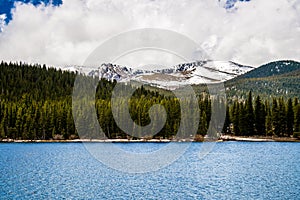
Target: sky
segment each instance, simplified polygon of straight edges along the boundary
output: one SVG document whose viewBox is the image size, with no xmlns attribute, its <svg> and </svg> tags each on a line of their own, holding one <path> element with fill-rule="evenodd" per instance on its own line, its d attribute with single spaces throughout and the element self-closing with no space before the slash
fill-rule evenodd
<svg viewBox="0 0 300 200">
<path fill-rule="evenodd" d="M 0 0 L 0 60 L 9 61 L 20 61 L 32 63 L 40 63 L 54 66 L 77 65 L 82 65 L 89 54 L 102 43 L 115 35 L 128 31 L 141 28 L 159 28 L 174 31 L 184 35 L 193 40 L 203 48 L 213 60 L 232 61 L 247 65 L 258 66 L 276 60 L 288 59 L 300 61 L 300 0 L 254 0 L 248 1 L 226 0 L 102 0 L 22 0 L 18 1 L 8 0 Z"/>
</svg>

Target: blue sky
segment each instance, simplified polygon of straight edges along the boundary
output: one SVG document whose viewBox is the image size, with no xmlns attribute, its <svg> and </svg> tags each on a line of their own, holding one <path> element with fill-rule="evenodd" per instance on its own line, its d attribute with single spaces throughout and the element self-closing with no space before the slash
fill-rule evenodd
<svg viewBox="0 0 300 200">
<path fill-rule="evenodd" d="M 213 60 L 232 61 L 243 64 L 257 66 L 271 61 L 285 59 L 300 60 L 300 0 L 294 0 L 162 0 L 49 0 L 0 0 L 0 60 L 11 61 L 37 62 L 53 65 L 68 65 L 73 64 L 80 65 L 91 52 L 104 41 L 115 35 L 138 28 L 158 28 L 171 30 L 182 34 L 198 43 L 209 55 Z M 4 14 L 7 15 L 4 21 Z"/>
<path fill-rule="evenodd" d="M 6 14 L 6 22 L 8 22 L 10 21 L 12 16 L 11 15 L 11 10 L 14 6 L 14 3 L 17 2 L 30 3 L 34 5 L 38 5 L 42 3 L 49 4 L 51 2 L 53 6 L 58 6 L 62 4 L 62 0 L 1 0 L 0 3 L 0 14 Z"/>
</svg>

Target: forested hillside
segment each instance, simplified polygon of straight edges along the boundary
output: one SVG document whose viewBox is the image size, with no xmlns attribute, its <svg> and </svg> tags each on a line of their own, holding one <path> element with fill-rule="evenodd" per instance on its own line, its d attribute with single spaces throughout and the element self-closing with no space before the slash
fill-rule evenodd
<svg viewBox="0 0 300 200">
<path fill-rule="evenodd" d="M 39 101 L 43 100 L 67 98 L 66 97 L 72 95 L 73 86 L 76 75 L 74 72 L 68 72 L 60 70 L 53 68 L 48 68 L 44 65 L 42 66 L 37 64 L 35 65 L 28 65 L 20 63 L 9 63 L 1 62 L 0 67 L 0 87 L 1 91 L 0 92 L 1 98 L 14 101 L 19 100 L 22 95 L 29 95 L 34 99 Z"/>
<path fill-rule="evenodd" d="M 6 63 L 2 62 L 0 66 L 1 75 L 0 80 L 1 85 L 0 108 L 0 138 L 25 139 L 66 139 L 79 138 L 75 128 L 72 113 L 72 90 L 76 74 L 47 67 L 38 65 L 30 65 L 19 63 Z M 148 124 L 150 120 L 148 112 L 150 107 L 154 104 L 158 103 L 164 106 L 168 114 L 167 122 L 164 128 L 156 137 L 170 138 L 177 132 L 180 122 L 180 108 L 177 98 L 170 96 L 166 97 L 156 91 L 149 91 L 142 87 L 137 89 L 130 101 L 130 113 L 133 119 L 137 124 L 144 125 Z M 116 82 L 112 82 L 102 79 L 98 85 L 95 103 L 100 125 L 105 132 L 108 138 L 127 138 L 126 134 L 118 128 L 113 118 L 111 108 L 111 94 Z M 210 106 L 211 102 L 206 96 L 198 100 L 202 110 L 201 115 L 203 123 L 200 123 L 198 133 L 204 135 L 206 132 L 210 117 Z M 84 137 L 89 138 L 97 138 L 97 135 L 87 133 Z M 83 121 L 86 116 L 81 116 Z M 92 77 L 84 77 L 90 79 Z"/>
<path fill-rule="evenodd" d="M 268 64 L 259 67 L 243 75 L 237 77 L 229 81 L 225 82 L 226 92 L 229 98 L 243 98 L 245 99 L 249 91 L 252 90 L 254 95 L 259 95 L 265 99 L 272 100 L 272 98 L 282 96 L 286 99 L 289 98 L 300 97 L 299 82 L 300 84 L 300 63 L 293 61 L 278 61 L 276 62 L 272 62 Z"/>
<path fill-rule="evenodd" d="M 75 77 L 81 75 L 39 65 L 30 65 L 19 63 L 9 63 L 1 62 L 0 68 L 0 138 L 23 139 L 68 139 L 79 138 L 75 127 L 72 112 L 72 94 Z M 211 99 L 208 95 L 199 93 L 199 98 L 200 118 L 197 134 L 201 135 L 205 135 L 209 126 L 212 113 L 212 105 L 219 105 L 220 107 L 227 108 L 227 114 L 224 127 L 222 132 L 237 135 L 264 135 L 288 136 L 293 135 L 297 136 L 300 126 L 300 105 L 296 97 L 300 93 L 295 90 L 295 96 L 289 99 L 280 97 L 269 99 L 261 98 L 248 92 L 245 99 L 233 99 L 226 105 L 217 98 Z M 181 120 L 180 105 L 178 99 L 166 92 L 161 93 L 153 88 L 150 90 L 140 87 L 135 92 L 129 103 L 130 113 L 133 120 L 140 125 L 146 125 L 150 122 L 149 113 L 149 108 L 155 104 L 160 104 L 164 106 L 168 115 L 167 121 L 163 129 L 153 137 L 162 138 L 171 138 L 177 133 Z M 126 138 L 129 136 L 119 129 L 114 120 L 111 109 L 111 94 L 116 82 L 110 82 L 106 80 L 101 80 L 98 85 L 96 96 L 96 107 L 99 123 L 108 138 Z M 97 134 L 88 133 L 80 137 L 89 138 L 98 138 Z M 178 136 L 184 138 L 189 137 L 189 132 L 184 135 Z M 80 109 L 77 114 L 85 120 L 85 115 L 80 115 Z M 182 124 L 188 125 L 191 121 L 186 121 Z M 139 133 L 135 133 L 134 137 L 140 137 Z M 188 119 L 187 115 L 182 117 Z M 162 113 L 157 113 L 158 117 Z M 90 79 L 92 77 L 84 77 Z"/>
<path fill-rule="evenodd" d="M 251 71 L 236 78 L 236 79 L 249 78 L 260 78 L 274 76 L 282 75 L 288 73 L 295 71 L 300 70 L 300 64 L 299 62 L 286 60 L 287 61 L 277 61 L 266 64 L 259 67 L 254 70 Z"/>
</svg>

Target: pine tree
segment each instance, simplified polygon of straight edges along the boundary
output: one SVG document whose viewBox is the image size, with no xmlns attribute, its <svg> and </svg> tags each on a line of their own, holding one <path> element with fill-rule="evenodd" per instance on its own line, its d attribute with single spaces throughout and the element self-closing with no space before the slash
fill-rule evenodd
<svg viewBox="0 0 300 200">
<path fill-rule="evenodd" d="M 255 131 L 257 135 L 265 135 L 266 131 L 265 122 L 266 124 L 266 114 L 264 106 L 261 101 L 260 96 L 257 96 L 256 100 L 255 101 L 255 125 L 256 131 Z"/>
<path fill-rule="evenodd" d="M 296 108 L 299 103 L 299 101 L 297 97 L 294 99 L 294 107 Z"/>
<path fill-rule="evenodd" d="M 198 130 L 197 134 L 201 135 L 203 136 L 207 134 L 208 129 L 206 121 L 206 115 L 205 111 L 202 111 L 200 117 L 200 121 Z"/>
<path fill-rule="evenodd" d="M 1 122 L 1 127 L 0 125 L 1 129 L 1 136 L 2 138 L 6 138 L 8 135 L 8 115 L 7 110 L 8 109 L 4 108 L 3 114 Z"/>
<path fill-rule="evenodd" d="M 248 136 L 254 135 L 254 126 L 255 120 L 253 108 L 252 97 L 252 93 L 250 90 L 247 101 L 246 102 L 246 113 L 245 111 L 247 122 L 247 126 L 245 128 L 245 134 Z"/>
<path fill-rule="evenodd" d="M 272 119 L 272 115 L 269 103 L 266 100 L 265 104 L 266 108 L 266 120 L 265 124 L 266 128 L 266 135 L 269 136 L 273 136 L 273 132 Z"/>
<path fill-rule="evenodd" d="M 245 136 L 249 136 L 249 122 L 246 120 L 248 120 L 247 115 L 247 106 L 245 104 L 241 103 L 240 102 L 239 109 L 239 118 L 238 116 L 239 122 L 239 126 L 240 134 Z"/>
<path fill-rule="evenodd" d="M 22 135 L 24 131 L 25 119 L 26 119 L 24 115 L 25 115 L 25 112 L 23 112 L 23 108 L 20 106 L 17 111 L 17 117 L 15 126 L 17 130 L 17 134 L 20 135 Z"/>
<path fill-rule="evenodd" d="M 76 132 L 72 114 L 71 97 L 74 81 L 77 74 L 37 65 L 27 65 L 23 63 L 10 63 L 0 62 L 0 138 L 27 139 L 50 139 L 56 134 L 64 135 L 64 138 L 72 138 Z M 289 136 L 300 131 L 300 106 L 297 98 L 292 102 L 290 98 L 286 103 L 282 98 L 274 99 L 271 105 L 267 100 L 263 104 L 259 95 L 255 100 L 254 105 L 252 105 L 252 93 L 250 92 L 246 102 L 240 103 L 237 99 L 233 104 L 229 104 L 229 109 L 220 98 L 216 98 L 212 101 L 208 95 L 205 94 L 199 97 L 200 113 L 200 120 L 198 129 L 198 133 L 205 134 L 210 123 L 218 130 L 223 127 L 223 132 L 228 133 L 228 127 L 232 125 L 233 129 L 232 132 L 236 135 L 246 135 L 250 136 L 254 134 L 265 135 Z M 159 103 L 164 105 L 168 114 L 168 118 L 164 128 L 157 136 L 161 137 L 169 138 L 176 134 L 181 121 L 180 116 L 180 106 L 178 100 L 173 96 L 165 96 L 157 92 L 152 92 L 141 86 L 132 97 L 129 102 L 131 110 L 130 113 L 133 120 L 138 124 L 143 126 L 150 123 L 149 112 L 149 107 L 154 104 Z M 112 114 L 111 103 L 111 95 L 116 82 L 112 82 L 102 79 L 99 84 L 96 91 L 96 107 L 98 120 L 102 129 L 106 132 L 109 138 L 126 137 L 123 131 L 117 126 Z M 93 138 L 100 137 L 98 133 L 88 131 L 93 129 L 94 122 L 84 113 L 79 108 L 76 115 L 79 122 L 76 127 L 86 133 L 85 138 Z M 192 105 L 191 112 L 183 117 L 186 121 L 182 123 L 186 130 L 194 124 Z M 220 111 L 226 109 L 226 116 L 224 124 L 220 124 L 225 116 Z M 186 137 L 190 135 L 189 131 L 182 132 L 181 137 Z M 215 121 L 211 123 L 211 118 L 212 112 L 216 113 Z M 154 119 L 159 119 L 162 113 L 156 113 Z M 82 77 L 90 82 L 92 81 L 90 77 Z M 124 93 L 132 86 L 124 87 Z M 128 103 L 120 99 L 121 104 Z M 120 110 L 119 116 L 123 115 Z M 151 128 L 154 130 L 156 125 Z"/>
<path fill-rule="evenodd" d="M 222 131 L 222 133 L 228 134 L 232 133 L 230 131 L 230 121 L 229 108 L 230 107 L 226 106 L 226 115 L 223 128 Z"/>
<path fill-rule="evenodd" d="M 293 135 L 294 118 L 294 113 L 292 100 L 289 97 L 287 105 L 287 107 L 286 124 L 287 122 L 286 131 L 288 137 L 292 135 Z"/>
<path fill-rule="evenodd" d="M 279 107 L 277 101 L 277 99 L 273 98 L 272 107 L 272 122 L 274 133 L 276 136 L 280 136 L 280 124 L 279 120 L 280 116 L 279 111 Z"/>
<path fill-rule="evenodd" d="M 286 108 L 285 103 L 283 98 L 280 98 L 279 101 L 279 127 L 280 131 L 279 129 L 280 134 L 278 135 L 283 136 L 284 136 L 286 132 L 287 127 Z"/>
<path fill-rule="evenodd" d="M 296 108 L 295 118 L 295 122 L 294 126 L 295 128 L 295 132 L 299 133 L 300 131 L 300 104 L 298 104 Z"/>
<path fill-rule="evenodd" d="M 238 102 L 236 101 L 233 106 L 232 112 L 232 116 L 231 119 L 232 117 L 233 129 L 233 133 L 238 136 L 239 135 L 240 135 L 239 121 L 239 117 L 240 107 Z"/>
</svg>

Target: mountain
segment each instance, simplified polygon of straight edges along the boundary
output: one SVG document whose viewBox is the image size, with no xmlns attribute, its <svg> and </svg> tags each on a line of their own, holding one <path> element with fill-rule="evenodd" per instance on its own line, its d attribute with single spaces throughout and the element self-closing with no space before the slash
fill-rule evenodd
<svg viewBox="0 0 300 200">
<path fill-rule="evenodd" d="M 115 80 L 119 82 L 139 81 L 152 86 L 168 89 L 172 90 L 185 85 L 205 84 L 212 83 L 217 83 L 226 81 L 243 74 L 254 69 L 253 67 L 241 65 L 230 61 L 228 62 L 205 60 L 207 61 L 198 61 L 189 63 L 185 63 L 177 65 L 172 67 L 160 69 L 152 70 L 147 70 L 135 69 L 123 66 L 107 63 L 109 64 L 102 64 L 97 70 L 93 70 L 87 74 L 90 76 L 102 78 L 109 80 Z"/>
<path fill-rule="evenodd" d="M 259 95 L 264 98 L 270 98 L 278 96 L 291 97 L 300 97 L 299 87 L 300 77 L 300 63 L 295 61 L 287 60 L 271 62 L 256 68 L 242 65 L 232 62 L 213 61 L 207 60 L 180 64 L 172 67 L 156 70 L 140 70 L 114 64 L 102 64 L 97 70 L 93 70 L 90 68 L 75 66 L 69 66 L 61 69 L 70 71 L 87 72 L 88 75 L 97 78 L 103 78 L 109 80 L 115 80 L 119 82 L 123 82 L 136 81 L 145 83 L 150 90 L 157 90 L 161 88 L 159 91 L 164 93 L 168 90 L 174 90 L 185 85 L 193 85 L 194 89 L 199 93 L 206 90 L 206 84 L 223 82 L 225 86 L 227 96 L 231 99 L 237 98 L 242 99 L 246 97 L 249 91 L 252 91 L 254 95 Z"/>
<path fill-rule="evenodd" d="M 287 61 L 279 61 L 271 62 L 267 64 L 261 66 L 256 69 L 241 76 L 238 78 L 259 78 L 266 77 L 277 76 L 292 72 L 298 70 L 300 70 L 300 63 L 295 61 L 285 60 Z"/>
<path fill-rule="evenodd" d="M 265 98 L 270 98 L 278 96 L 293 97 L 300 97 L 299 82 L 300 84 L 300 63 L 295 61 L 287 61 L 277 61 L 266 64 L 259 67 L 249 72 L 225 82 L 226 89 L 228 97 L 236 97 L 238 98 L 245 97 L 247 93 L 251 90 L 255 95 L 259 95 Z"/>
</svg>

